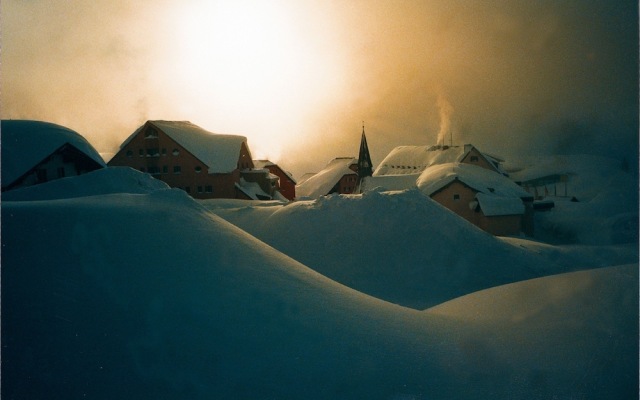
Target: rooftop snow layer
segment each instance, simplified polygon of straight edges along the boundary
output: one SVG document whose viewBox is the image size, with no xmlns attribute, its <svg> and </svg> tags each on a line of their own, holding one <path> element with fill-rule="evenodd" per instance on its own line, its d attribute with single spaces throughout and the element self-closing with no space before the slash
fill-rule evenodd
<svg viewBox="0 0 640 400">
<path fill-rule="evenodd" d="M 525 207 L 521 199 L 517 197 L 512 197 L 498 196 L 491 194 L 477 193 L 475 197 L 479 204 L 482 211 L 485 216 L 497 216 L 518 215 L 522 215 L 525 211 Z"/>
<path fill-rule="evenodd" d="M 1 164 L 1 177 L 3 186 L 9 185 L 66 143 L 73 146 L 101 165 L 107 166 L 100 155 L 86 139 L 79 134 L 63 126 L 47 122 L 27 120 L 1 120 L 1 127 Z"/>
<path fill-rule="evenodd" d="M 247 142 L 247 137 L 236 135 L 217 134 L 208 131 L 188 121 L 171 121 L 155 120 L 153 121 L 148 121 L 181 145 L 202 162 L 207 165 L 209 173 L 228 173 L 238 168 L 237 164 L 242 144 Z M 145 124 L 136 130 L 120 147 L 124 146 L 143 129 Z"/>
<path fill-rule="evenodd" d="M 478 192 L 497 196 L 523 198 L 530 198 L 531 195 L 508 178 L 500 174 L 477 166 L 461 163 L 449 163 L 431 167 L 425 170 L 420 176 L 417 181 L 417 185 L 419 189 L 429 196 L 438 191 L 457 179 Z"/>
<path fill-rule="evenodd" d="M 329 192 L 344 175 L 357 174 L 348 167 L 358 162 L 356 159 L 346 157 L 344 158 L 337 158 L 331 161 L 323 170 L 312 176 L 296 186 L 296 196 L 299 198 L 309 198 L 314 199 L 328 194 Z"/>
</svg>

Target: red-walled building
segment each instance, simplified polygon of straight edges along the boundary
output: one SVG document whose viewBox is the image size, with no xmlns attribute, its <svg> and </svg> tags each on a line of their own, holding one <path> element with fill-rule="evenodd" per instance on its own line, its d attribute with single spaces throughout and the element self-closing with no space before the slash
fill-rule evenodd
<svg viewBox="0 0 640 400">
<path fill-rule="evenodd" d="M 219 198 L 258 199 L 271 199 L 275 190 L 275 184 L 268 174 L 255 171 L 247 140 L 245 136 L 214 134 L 188 121 L 147 121 L 125 140 L 120 149 L 109 162 L 108 166 L 127 166 L 148 173 L 172 187 L 183 189 L 193 197 L 198 199 Z"/>
<path fill-rule="evenodd" d="M 283 170 L 276 164 L 268 160 L 253 160 L 256 169 L 265 169 L 278 178 L 278 182 L 277 187 L 282 196 L 289 200 L 295 200 L 296 190 L 295 192 L 296 183 L 295 179 L 290 174 Z"/>
</svg>

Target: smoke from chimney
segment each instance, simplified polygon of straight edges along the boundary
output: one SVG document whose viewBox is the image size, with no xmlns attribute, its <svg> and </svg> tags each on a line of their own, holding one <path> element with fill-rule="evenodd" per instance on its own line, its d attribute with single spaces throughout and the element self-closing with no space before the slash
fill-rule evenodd
<svg viewBox="0 0 640 400">
<path fill-rule="evenodd" d="M 439 110 L 440 122 L 440 126 L 437 138 L 436 146 L 444 146 L 447 135 L 451 133 L 451 117 L 454 110 L 452 106 L 442 94 L 438 94 L 437 105 Z"/>
</svg>

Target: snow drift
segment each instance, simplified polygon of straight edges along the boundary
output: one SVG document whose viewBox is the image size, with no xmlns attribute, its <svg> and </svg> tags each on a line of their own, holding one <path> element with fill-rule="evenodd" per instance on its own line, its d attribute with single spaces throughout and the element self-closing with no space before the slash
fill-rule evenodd
<svg viewBox="0 0 640 400">
<path fill-rule="evenodd" d="M 3 395 L 9 398 L 192 398 L 422 399 L 549 398 L 622 398 L 637 394 L 637 266 L 583 272 L 580 276 L 556 277 L 481 292 L 422 313 L 369 297 L 329 280 L 206 211 L 180 190 L 160 190 L 147 194 L 116 194 L 44 201 L 2 202 L 2 293 Z M 546 308 L 537 304 L 551 289 L 558 278 L 562 295 Z M 473 304 L 482 319 L 470 319 L 465 304 Z M 375 194 L 371 201 L 387 201 L 395 198 Z M 523 314 L 515 322 L 506 307 Z M 499 307 L 502 298 L 509 298 L 509 305 Z M 579 286 L 566 285 L 577 278 Z"/>
<path fill-rule="evenodd" d="M 413 308 L 422 309 L 471 292 L 499 285 L 567 270 L 520 248 L 511 246 L 474 226 L 433 201 L 417 189 L 397 192 L 367 192 L 363 195 L 323 197 L 314 201 L 301 201 L 284 206 L 264 207 L 249 206 L 233 208 L 236 203 L 204 201 L 204 205 L 215 213 L 279 250 L 324 275 L 357 290 L 388 301 Z"/>
</svg>

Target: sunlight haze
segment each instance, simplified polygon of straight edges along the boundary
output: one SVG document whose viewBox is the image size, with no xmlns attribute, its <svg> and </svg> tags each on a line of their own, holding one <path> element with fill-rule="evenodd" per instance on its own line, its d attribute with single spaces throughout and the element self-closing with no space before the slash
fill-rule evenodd
<svg viewBox="0 0 640 400">
<path fill-rule="evenodd" d="M 540 2 L 500 1 L 414 1 L 410 0 L 326 2 L 312 0 L 240 1 L 154 1 L 2 1 L 2 118 L 35 119 L 62 124 L 82 134 L 103 154 L 115 153 L 123 140 L 148 119 L 188 120 L 212 132 L 246 135 L 254 158 L 270 158 L 297 175 L 321 169 L 333 157 L 357 155 L 363 120 L 374 165 L 397 145 L 435 144 L 439 139 L 456 144 L 473 143 L 484 150 L 508 157 L 531 152 L 604 154 L 618 159 L 637 159 L 638 106 L 637 3 L 597 1 Z"/>
</svg>

